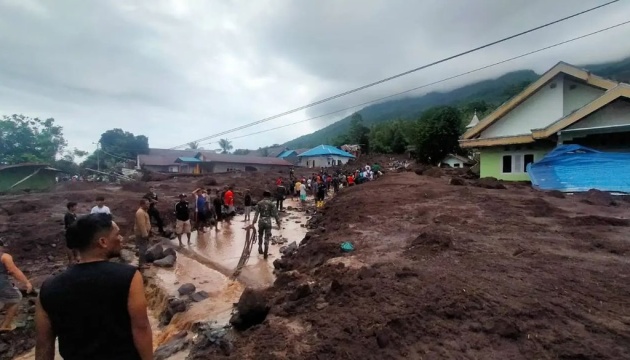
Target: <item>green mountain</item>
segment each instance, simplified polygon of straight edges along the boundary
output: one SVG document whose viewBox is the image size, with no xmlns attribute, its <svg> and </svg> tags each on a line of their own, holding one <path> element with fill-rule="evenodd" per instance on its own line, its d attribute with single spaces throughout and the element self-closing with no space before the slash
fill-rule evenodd
<svg viewBox="0 0 630 360">
<path fill-rule="evenodd" d="M 364 124 L 368 126 L 397 119 L 409 120 L 418 118 L 422 112 L 434 106 L 449 105 L 457 106 L 475 101 L 483 101 L 496 107 L 518 93 L 528 84 L 541 76 L 530 69 L 511 72 L 494 79 L 486 80 L 468 85 L 446 92 L 431 92 L 419 97 L 402 98 L 369 105 L 357 112 L 362 116 Z M 322 144 L 331 143 L 338 135 L 346 133 L 350 127 L 351 116 L 348 116 L 328 126 L 288 142 L 282 145 L 293 149 L 313 147 Z M 582 66 L 586 69 L 603 77 L 625 82 L 630 82 L 630 57 L 623 60 L 601 64 Z"/>
</svg>

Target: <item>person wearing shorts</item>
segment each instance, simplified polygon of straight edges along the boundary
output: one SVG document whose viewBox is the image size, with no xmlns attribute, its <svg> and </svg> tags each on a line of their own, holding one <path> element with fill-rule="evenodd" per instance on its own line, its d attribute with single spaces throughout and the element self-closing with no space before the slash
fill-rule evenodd
<svg viewBox="0 0 630 360">
<path fill-rule="evenodd" d="M 182 239 L 182 234 L 186 234 L 189 246 L 191 242 L 191 233 L 192 229 L 190 219 L 190 211 L 189 204 L 186 200 L 186 194 L 179 194 L 179 202 L 175 205 L 176 225 L 176 233 L 180 246 L 183 246 Z"/>
<path fill-rule="evenodd" d="M 15 288 L 9 277 L 10 274 L 16 279 L 26 285 L 27 293 L 31 293 L 33 288 L 29 280 L 15 264 L 14 264 L 12 256 L 5 252 L 4 251 L 4 245 L 0 240 L 0 310 L 6 310 L 5 318 L 0 325 L 0 331 L 9 331 L 13 330 L 12 323 L 18 311 L 22 296 L 19 290 Z"/>
</svg>

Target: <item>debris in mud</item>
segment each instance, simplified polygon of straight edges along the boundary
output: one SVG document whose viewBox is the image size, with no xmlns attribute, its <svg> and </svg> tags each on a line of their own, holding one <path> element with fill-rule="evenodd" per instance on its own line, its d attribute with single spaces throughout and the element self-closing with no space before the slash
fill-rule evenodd
<svg viewBox="0 0 630 360">
<path fill-rule="evenodd" d="M 160 315 L 160 325 L 165 326 L 169 324 L 175 314 L 187 311 L 188 302 L 182 299 L 172 297 L 168 299 L 168 302 L 166 308 Z"/>
<path fill-rule="evenodd" d="M 169 255 L 164 258 L 153 262 L 154 265 L 160 267 L 174 267 L 176 260 L 175 256 L 171 255 Z"/>
<path fill-rule="evenodd" d="M 293 301 L 295 301 L 306 297 L 312 294 L 313 292 L 313 286 L 311 283 L 307 282 L 301 284 L 297 286 L 294 292 L 290 295 L 289 299 Z"/>
<path fill-rule="evenodd" d="M 214 322 L 210 322 L 199 325 L 196 331 L 198 335 L 195 340 L 188 359 L 209 359 L 209 350 L 212 351 L 211 347 L 217 347 L 213 350 L 218 350 L 223 356 L 229 356 L 233 351 L 234 346 L 228 337 L 228 333 L 225 327 L 218 327 Z"/>
<path fill-rule="evenodd" d="M 422 175 L 432 177 L 438 178 L 444 175 L 443 171 L 439 168 L 435 167 L 430 167 L 432 168 L 427 169 L 422 172 Z"/>
<path fill-rule="evenodd" d="M 178 290 L 178 293 L 182 296 L 193 294 L 196 290 L 196 286 L 194 284 L 190 283 L 186 283 L 186 284 L 181 285 Z"/>
<path fill-rule="evenodd" d="M 603 206 L 618 206 L 619 204 L 615 201 L 613 196 L 609 193 L 594 189 L 592 189 L 584 193 L 577 195 L 583 198 L 579 201 L 590 205 Z"/>
<path fill-rule="evenodd" d="M 567 218 L 567 222 L 569 226 L 613 226 L 626 227 L 630 226 L 630 219 L 626 219 L 593 215 L 587 215 L 585 216 L 579 216 Z"/>
<path fill-rule="evenodd" d="M 297 243 L 295 241 L 286 246 L 284 246 L 279 249 L 280 253 L 284 256 L 290 256 L 294 254 L 298 249 Z"/>
<path fill-rule="evenodd" d="M 563 192 L 556 190 L 551 190 L 553 191 L 549 191 L 545 192 L 545 194 L 551 197 L 562 199 L 566 198 L 566 196 Z"/>
<path fill-rule="evenodd" d="M 549 217 L 561 212 L 564 212 L 559 208 L 554 206 L 542 198 L 534 198 L 532 199 L 527 199 L 522 202 L 524 206 L 528 209 L 531 216 L 536 217 Z"/>
<path fill-rule="evenodd" d="M 455 177 L 451 177 L 449 181 L 449 185 L 460 186 L 462 186 L 466 184 L 466 183 L 463 179 Z"/>
<path fill-rule="evenodd" d="M 177 353 L 187 348 L 190 342 L 187 338 L 187 331 L 183 330 L 175 335 L 166 343 L 161 345 L 155 350 L 154 355 L 154 360 L 165 360 Z"/>
<path fill-rule="evenodd" d="M 246 288 L 242 294 L 237 304 L 237 312 L 231 317 L 230 322 L 234 327 L 234 328 L 241 331 L 263 322 L 267 316 L 270 308 L 265 297 L 261 291 L 250 288 Z"/>
<path fill-rule="evenodd" d="M 161 244 L 155 244 L 147 249 L 146 254 L 146 261 L 149 262 L 153 262 L 157 260 L 163 259 L 165 257 L 164 252 L 164 250 Z"/>
<path fill-rule="evenodd" d="M 205 291 L 202 290 L 191 295 L 190 296 L 191 300 L 195 302 L 200 302 L 204 300 L 209 298 L 209 294 Z"/>
<path fill-rule="evenodd" d="M 415 238 L 411 243 L 407 251 L 412 251 L 421 249 L 425 249 L 431 251 L 442 251 L 453 247 L 453 240 L 452 235 L 436 231 L 425 231 Z"/>
<path fill-rule="evenodd" d="M 484 178 L 480 178 L 479 180 L 472 182 L 472 185 L 477 187 L 489 189 L 506 189 L 505 185 L 502 183 L 497 179 L 493 177 L 488 177 Z"/>
<path fill-rule="evenodd" d="M 275 235 L 270 238 L 272 245 L 283 244 L 287 243 L 288 241 L 288 239 L 283 237 L 280 235 Z"/>
</svg>

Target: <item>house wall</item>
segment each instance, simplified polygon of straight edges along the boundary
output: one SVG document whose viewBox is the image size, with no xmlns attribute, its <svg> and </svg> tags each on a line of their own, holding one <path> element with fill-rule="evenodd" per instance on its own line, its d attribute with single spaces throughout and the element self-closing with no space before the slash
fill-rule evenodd
<svg viewBox="0 0 630 360">
<path fill-rule="evenodd" d="M 598 111 L 567 127 L 567 129 L 578 129 L 596 127 L 620 125 L 630 125 L 630 103 L 622 100 L 616 100 Z"/>
<path fill-rule="evenodd" d="M 461 168 L 465 166 L 465 165 L 461 160 L 448 156 L 450 157 L 445 158 L 441 163 L 449 166 L 453 168 Z"/>
<path fill-rule="evenodd" d="M 283 159 L 288 162 L 295 165 L 296 164 L 297 164 L 299 160 L 297 155 L 295 152 L 290 155 L 282 158 Z"/>
<path fill-rule="evenodd" d="M 273 171 L 288 170 L 289 166 L 268 165 L 254 164 L 232 163 L 220 163 L 214 162 L 210 168 L 211 173 L 223 173 L 228 172 L 228 168 L 232 171 Z"/>
<path fill-rule="evenodd" d="M 566 116 L 584 106 L 604 94 L 605 90 L 590 86 L 576 81 L 569 78 L 565 78 L 563 84 L 563 116 Z"/>
<path fill-rule="evenodd" d="M 535 162 L 543 158 L 549 151 L 554 150 L 552 146 L 545 147 L 539 146 L 531 149 L 514 147 L 507 149 L 504 147 L 493 147 L 480 149 L 480 177 L 493 177 L 500 180 L 511 181 L 530 181 L 529 177 L 527 173 L 523 171 L 519 172 L 503 173 L 503 156 L 509 155 L 514 156 L 523 156 L 526 154 L 530 154 L 534 155 L 534 162 Z M 513 164 L 516 162 L 512 159 Z"/>
<path fill-rule="evenodd" d="M 0 171 L 0 192 L 17 191 L 29 189 L 30 190 L 45 190 L 55 185 L 56 181 L 55 177 L 57 173 L 53 171 L 42 170 L 36 175 L 30 178 L 12 189 L 10 189 L 11 186 L 19 181 L 32 174 L 38 167 L 26 166 L 24 167 L 15 167 Z"/>
<path fill-rule="evenodd" d="M 518 106 L 485 130 L 481 132 L 480 137 L 487 138 L 531 134 L 531 129 L 543 128 L 563 117 L 564 113 L 563 99 L 564 89 L 564 80 L 562 75 L 559 75 Z"/>
<path fill-rule="evenodd" d="M 346 164 L 349 160 L 349 158 L 333 155 L 331 156 L 309 157 L 301 157 L 298 163 L 299 166 L 311 168 L 316 168 L 336 166 L 338 165 L 339 161 L 341 161 L 341 164 Z"/>
<path fill-rule="evenodd" d="M 169 166 L 148 165 L 145 165 L 142 167 L 146 170 L 154 172 L 168 172 L 169 170 Z"/>
</svg>

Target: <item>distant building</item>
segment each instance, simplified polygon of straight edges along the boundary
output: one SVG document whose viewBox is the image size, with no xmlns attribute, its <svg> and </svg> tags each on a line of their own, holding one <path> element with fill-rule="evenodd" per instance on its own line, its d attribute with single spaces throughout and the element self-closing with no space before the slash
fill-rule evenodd
<svg viewBox="0 0 630 360">
<path fill-rule="evenodd" d="M 216 173 L 220 173 L 238 171 L 270 171 L 286 169 L 294 165 L 284 160 L 273 157 L 266 157 L 243 155 L 221 154 L 211 151 L 150 149 L 149 154 L 138 156 L 138 163 L 140 167 L 150 171 L 169 173 L 187 173 L 191 174 Z"/>
<path fill-rule="evenodd" d="M 355 157 L 359 157 L 361 153 L 361 146 L 359 145 L 355 145 L 345 144 L 340 147 L 341 149 L 342 150 L 355 156 Z"/>
<path fill-rule="evenodd" d="M 54 186 L 56 182 L 56 177 L 60 172 L 59 170 L 52 168 L 45 164 L 28 163 L 23 164 L 9 165 L 0 165 L 0 192 L 6 192 L 24 190 L 45 190 Z"/>
<path fill-rule="evenodd" d="M 277 158 L 283 159 L 295 165 L 297 165 L 299 161 L 299 155 L 309 150 L 307 149 L 298 149 L 296 150 L 286 149 L 276 156 L 278 157 Z"/>
<path fill-rule="evenodd" d="M 298 165 L 309 168 L 329 167 L 342 165 L 347 163 L 351 159 L 355 159 L 355 156 L 345 151 L 329 145 L 320 145 L 305 152 L 299 155 L 298 156 Z"/>
<path fill-rule="evenodd" d="M 462 168 L 471 166 L 475 164 L 475 163 L 472 159 L 462 156 L 455 154 L 449 154 L 440 162 L 440 166 L 446 166 L 454 168 Z"/>
</svg>

